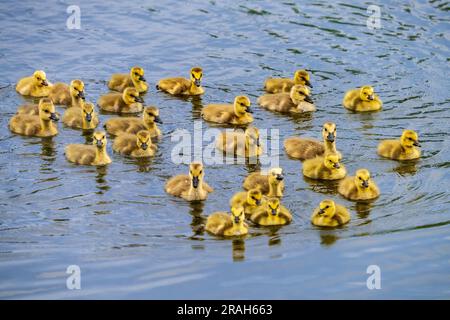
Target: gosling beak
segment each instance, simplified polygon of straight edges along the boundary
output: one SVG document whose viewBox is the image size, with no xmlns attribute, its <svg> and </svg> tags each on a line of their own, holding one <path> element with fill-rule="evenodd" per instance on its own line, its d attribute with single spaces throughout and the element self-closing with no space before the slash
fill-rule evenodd
<svg viewBox="0 0 450 320">
<path fill-rule="evenodd" d="M 416 141 L 412 144 L 417 147 L 421 147 L 420 143 L 417 141 Z"/>
<path fill-rule="evenodd" d="M 362 185 L 364 188 L 368 188 L 369 187 L 369 183 L 368 180 L 364 180 L 362 183 Z"/>
<path fill-rule="evenodd" d="M 192 186 L 195 188 L 197 188 L 199 184 L 199 178 L 197 177 L 193 177 L 192 180 Z"/>
<path fill-rule="evenodd" d="M 135 101 L 140 103 L 144 103 L 144 101 L 142 97 L 138 96 L 139 97 L 135 97 Z"/>
<path fill-rule="evenodd" d="M 141 145 L 141 149 L 145 151 L 148 147 L 148 144 L 146 143 L 142 143 Z"/>
<path fill-rule="evenodd" d="M 201 80 L 199 79 L 195 79 L 194 82 L 195 86 L 200 87 L 201 85 Z"/>
<path fill-rule="evenodd" d="M 373 95 L 368 95 L 368 99 L 370 100 L 374 100 L 374 95 L 372 94 Z"/>
<path fill-rule="evenodd" d="M 285 177 L 281 174 L 278 174 L 276 178 L 278 181 L 282 181 L 284 178 Z"/>
<path fill-rule="evenodd" d="M 48 86 L 48 82 L 46 80 L 42 80 L 41 85 L 44 86 Z"/>
<path fill-rule="evenodd" d="M 139 79 L 141 81 L 147 82 L 146 81 L 146 80 L 144 76 L 140 76 Z"/>
<path fill-rule="evenodd" d="M 55 113 L 51 113 L 50 118 L 50 120 L 54 121 L 58 121 L 59 119 L 58 115 Z"/>
<path fill-rule="evenodd" d="M 306 95 L 305 96 L 304 101 L 308 102 L 312 104 L 315 102 L 311 99 L 311 97 L 307 95 Z"/>
<path fill-rule="evenodd" d="M 255 200 L 255 204 L 259 206 L 261 204 L 261 200 L 257 199 L 259 200 Z"/>
<path fill-rule="evenodd" d="M 81 99 L 85 100 L 85 96 L 84 91 L 79 91 L 78 96 L 78 98 L 83 98 Z"/>
<path fill-rule="evenodd" d="M 92 115 L 89 113 L 85 115 L 87 116 L 85 117 L 86 121 L 90 122 L 92 119 Z"/>
<path fill-rule="evenodd" d="M 240 218 L 237 216 L 235 216 L 234 219 L 234 221 L 236 224 L 240 222 Z"/>
<path fill-rule="evenodd" d="M 339 163 L 335 163 L 333 166 L 334 168 L 339 169 L 340 168 L 340 164 Z"/>
<path fill-rule="evenodd" d="M 327 141 L 332 142 L 334 142 L 334 138 L 335 139 L 333 134 L 332 133 L 328 133 L 327 137 Z"/>
<path fill-rule="evenodd" d="M 305 79 L 304 78 L 305 85 L 311 88 L 313 88 L 313 87 L 309 80 Z"/>
<path fill-rule="evenodd" d="M 274 217 L 277 213 L 276 209 L 271 208 L 273 209 L 271 209 L 271 213 Z"/>
<path fill-rule="evenodd" d="M 154 122 L 162 124 L 163 123 L 160 117 L 159 116 L 155 116 L 154 118 Z"/>
<path fill-rule="evenodd" d="M 326 212 L 322 209 L 321 208 L 318 212 L 319 215 L 323 214 Z"/>
<path fill-rule="evenodd" d="M 103 147 L 103 145 L 102 140 L 96 140 L 96 146 L 99 148 Z"/>
</svg>

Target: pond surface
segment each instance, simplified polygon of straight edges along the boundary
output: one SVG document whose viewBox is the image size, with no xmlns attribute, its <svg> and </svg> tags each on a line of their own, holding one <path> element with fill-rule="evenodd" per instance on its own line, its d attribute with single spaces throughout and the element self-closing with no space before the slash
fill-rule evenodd
<svg viewBox="0 0 450 320">
<path fill-rule="evenodd" d="M 81 12 L 81 30 L 68 30 L 66 25 L 68 1 L 1 1 L 0 6 L 0 242 L 0 298 L 290 298 L 450 298 L 450 158 L 448 132 L 450 116 L 449 65 L 450 18 L 448 1 L 378 1 L 381 11 L 381 28 L 372 30 L 366 26 L 368 2 L 355 5 L 350 1 L 312 1 L 301 5 L 296 2 L 227 1 L 151 1 L 127 2 L 79 1 Z M 220 164 L 205 166 L 206 180 L 216 189 L 205 203 L 191 204 L 165 194 L 163 184 L 170 176 L 188 171 L 186 166 L 171 163 L 172 133 L 181 128 L 193 132 L 201 107 L 208 103 L 232 101 L 237 94 L 246 94 L 254 101 L 256 127 L 279 129 L 279 165 L 285 170 L 286 190 L 283 202 L 294 214 L 293 224 L 276 230 L 252 227 L 247 239 L 222 241 L 203 232 L 201 227 L 210 212 L 228 209 L 228 199 L 241 188 L 241 181 L 258 165 Z M 81 132 L 60 126 L 60 134 L 52 139 L 27 138 L 11 134 L 6 125 L 18 106 L 28 101 L 14 91 L 16 80 L 43 68 L 52 82 L 81 78 L 86 84 L 87 99 L 94 102 L 107 91 L 106 81 L 113 72 L 125 72 L 133 65 L 143 66 L 152 90 L 144 97 L 147 103 L 160 107 L 163 134 L 156 157 L 148 161 L 136 161 L 112 153 L 113 164 L 103 168 L 74 166 L 64 159 L 64 145 L 86 141 Z M 301 163 L 288 159 L 282 147 L 283 139 L 296 134 L 319 138 L 322 124 L 330 120 L 338 124 L 338 146 L 350 174 L 362 166 L 370 169 L 381 190 L 380 198 L 370 203 L 358 204 L 345 200 L 336 193 L 336 185 L 307 181 L 301 174 Z M 319 110 L 311 116 L 287 117 L 263 110 L 255 104 L 267 76 L 290 76 L 299 67 L 312 70 L 313 96 Z M 403 163 L 378 158 L 375 148 L 381 139 L 397 138 L 405 127 L 418 131 L 424 156 L 419 161 Z M 156 91 L 154 85 L 159 78 L 178 75 L 187 77 L 190 66 L 202 65 L 206 94 L 199 99 L 178 99 Z M 324 197 L 333 199 L 349 208 L 353 218 L 347 226 L 334 230 L 320 230 L 308 222 L 313 210 Z M 385 103 L 382 113 L 351 114 L 340 105 L 345 90 L 365 84 L 372 84 Z M 81 269 L 81 290 L 66 289 L 66 267 L 77 264 Z M 381 270 L 381 290 L 367 290 L 368 265 L 378 265 Z M 204 131 L 212 126 L 201 121 Z M 102 123 L 111 115 L 100 115 Z"/>
</svg>

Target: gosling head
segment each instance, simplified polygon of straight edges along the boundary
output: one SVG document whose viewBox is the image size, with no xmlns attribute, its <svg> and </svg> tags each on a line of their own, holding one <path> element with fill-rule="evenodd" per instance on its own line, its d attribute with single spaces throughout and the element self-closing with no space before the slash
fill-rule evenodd
<svg viewBox="0 0 450 320">
<path fill-rule="evenodd" d="M 48 86 L 48 83 L 46 78 L 46 74 L 45 72 L 41 70 L 34 71 L 33 78 L 35 85 L 39 87 Z"/>
<path fill-rule="evenodd" d="M 136 66 L 133 66 L 130 71 L 130 75 L 131 79 L 135 82 L 146 82 L 146 80 L 144 76 L 144 69 L 140 67 Z"/>
<path fill-rule="evenodd" d="M 331 142 L 329 143 L 334 143 L 336 138 L 336 124 L 332 122 L 325 122 L 323 126 L 322 134 L 324 141 Z"/>
<path fill-rule="evenodd" d="M 360 88 L 360 99 L 364 101 L 370 101 L 374 100 L 375 96 L 373 87 L 369 86 L 364 86 Z"/>
<path fill-rule="evenodd" d="M 357 169 L 355 176 L 354 181 L 358 189 L 366 189 L 369 187 L 371 180 L 370 172 L 366 169 L 359 169 L 358 171 Z"/>
<path fill-rule="evenodd" d="M 267 206 L 268 214 L 273 216 L 277 216 L 279 213 L 280 206 L 280 202 L 278 198 L 271 198 L 267 200 Z"/>
<path fill-rule="evenodd" d="M 339 158 L 338 155 L 334 154 L 330 154 L 326 156 L 325 155 L 324 162 L 325 167 L 331 170 L 335 170 L 341 168 L 341 166 L 339 162 Z"/>
<path fill-rule="evenodd" d="M 272 184 L 277 184 L 281 183 L 284 179 L 283 173 L 282 172 L 282 168 L 272 168 L 269 173 L 269 183 Z"/>
<path fill-rule="evenodd" d="M 86 102 L 88 103 L 84 103 L 81 108 L 83 113 L 83 116 L 86 122 L 90 123 L 92 121 L 95 111 L 94 103 L 93 105 L 91 102 Z"/>
<path fill-rule="evenodd" d="M 158 108 L 151 106 L 144 108 L 143 115 L 143 119 L 144 123 L 152 124 L 156 122 L 161 124 L 163 123 L 159 116 L 159 112 Z"/>
<path fill-rule="evenodd" d="M 245 134 L 249 141 L 248 142 L 249 144 L 251 140 L 252 141 L 256 144 L 257 147 L 260 147 L 260 133 L 258 128 L 254 127 L 250 127 L 245 130 Z"/>
<path fill-rule="evenodd" d="M 55 107 L 51 99 L 47 98 L 41 98 L 39 102 L 39 116 L 41 120 L 46 121 L 58 121 L 59 119 L 58 115 L 56 113 Z"/>
<path fill-rule="evenodd" d="M 237 207 L 231 207 L 231 209 L 232 221 L 234 225 L 238 225 L 240 226 L 244 223 L 245 217 L 244 208 L 241 206 Z"/>
<path fill-rule="evenodd" d="M 72 80 L 69 87 L 71 96 L 76 98 L 80 98 L 84 100 L 85 100 L 84 88 L 84 84 L 83 81 L 76 79 L 77 80 Z"/>
<path fill-rule="evenodd" d="M 335 214 L 336 207 L 334 201 L 332 200 L 324 200 L 319 204 L 319 208 L 318 215 L 319 215 L 323 217 L 332 218 Z"/>
<path fill-rule="evenodd" d="M 133 87 L 127 87 L 124 91 L 122 95 L 123 100 L 124 100 L 127 105 L 130 105 L 134 103 L 144 103 L 144 100 L 139 95 L 139 94 L 138 90 Z"/>
<path fill-rule="evenodd" d="M 141 130 L 136 134 L 137 138 L 137 145 L 140 149 L 144 151 L 148 149 L 148 147 L 150 147 L 152 143 L 151 140 L 151 136 L 149 131 L 145 130 Z"/>
<path fill-rule="evenodd" d="M 105 132 L 101 131 L 95 131 L 93 135 L 93 145 L 97 147 L 98 149 L 102 149 L 106 148 L 107 141 Z"/>
<path fill-rule="evenodd" d="M 295 84 L 302 84 L 307 86 L 311 88 L 313 87 L 310 82 L 310 77 L 309 73 L 305 70 L 297 70 L 294 75 L 294 80 Z"/>
<path fill-rule="evenodd" d="M 252 206 L 258 206 L 261 204 L 262 198 L 262 194 L 260 190 L 258 189 L 252 189 L 247 192 L 247 203 Z"/>
<path fill-rule="evenodd" d="M 190 164 L 190 169 L 189 174 L 193 188 L 197 189 L 200 183 L 203 178 L 204 173 L 203 172 L 203 166 L 201 163 L 195 162 Z"/>
<path fill-rule="evenodd" d="M 300 83 L 299 85 L 295 85 L 291 88 L 290 95 L 292 101 L 296 104 L 300 102 L 305 101 L 309 103 L 314 103 L 310 96 L 309 95 L 309 89 Z"/>
<path fill-rule="evenodd" d="M 419 142 L 418 134 L 415 131 L 411 130 L 404 130 L 400 139 L 401 143 L 402 146 L 406 148 L 420 147 L 421 146 Z"/>
<path fill-rule="evenodd" d="M 196 87 L 200 87 L 203 74 L 202 68 L 198 67 L 194 67 L 191 69 L 190 76 L 191 81 Z"/>
<path fill-rule="evenodd" d="M 246 114 L 247 112 L 252 113 L 252 111 L 250 107 L 251 103 L 249 98 L 245 96 L 237 96 L 234 101 L 234 108 L 236 115 L 241 116 Z"/>
</svg>

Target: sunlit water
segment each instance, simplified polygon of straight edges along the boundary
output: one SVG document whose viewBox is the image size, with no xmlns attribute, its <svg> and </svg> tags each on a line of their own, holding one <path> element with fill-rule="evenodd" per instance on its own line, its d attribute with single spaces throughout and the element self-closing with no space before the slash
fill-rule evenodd
<svg viewBox="0 0 450 320">
<path fill-rule="evenodd" d="M 332 4 L 327 1 L 314 1 L 304 5 L 291 2 L 238 1 L 234 3 L 223 1 L 170 1 L 110 2 L 81 1 L 81 30 L 67 30 L 66 25 L 68 1 L 1 1 L 0 6 L 0 178 L 0 298 L 450 298 L 450 220 L 448 123 L 450 118 L 449 71 L 449 3 L 437 1 L 381 1 L 381 29 L 369 30 L 366 25 L 368 3 L 355 5 L 348 1 Z M 243 178 L 258 167 L 240 164 L 206 166 L 206 179 L 215 189 L 207 201 L 200 204 L 191 204 L 164 194 L 164 181 L 172 175 L 186 172 L 188 166 L 172 164 L 170 156 L 174 144 L 169 137 L 178 127 L 192 131 L 204 103 L 232 101 L 236 94 L 247 94 L 254 103 L 267 76 L 290 76 L 296 69 L 306 67 L 312 71 L 313 95 L 319 110 L 311 116 L 289 117 L 265 111 L 255 105 L 255 126 L 280 129 L 280 164 L 286 175 L 286 192 L 282 202 L 294 213 L 294 223 L 277 230 L 251 227 L 249 236 L 242 240 L 221 240 L 204 233 L 201 226 L 210 212 L 227 209 L 229 197 L 240 189 Z M 64 159 L 64 144 L 85 142 L 81 132 L 60 126 L 60 134 L 52 139 L 24 138 L 10 133 L 6 125 L 18 106 L 27 101 L 13 90 L 17 79 L 43 68 L 52 82 L 82 78 L 86 85 L 87 100 L 94 101 L 107 91 L 106 80 L 112 72 L 125 72 L 136 63 L 144 68 L 152 90 L 145 97 L 147 103 L 160 106 L 163 134 L 157 155 L 149 161 L 137 161 L 112 154 L 113 163 L 106 168 L 74 166 Z M 306 181 L 302 176 L 300 162 L 287 159 L 281 141 L 290 135 L 306 135 L 318 138 L 322 124 L 328 120 L 336 121 L 338 128 L 338 145 L 350 174 L 360 167 L 370 168 L 381 190 L 381 197 L 372 203 L 356 204 L 336 195 L 336 185 Z M 381 139 L 398 137 L 404 127 L 417 130 L 424 149 L 421 161 L 404 163 L 381 159 L 376 154 L 376 146 Z M 200 99 L 177 99 L 155 91 L 154 84 L 161 77 L 187 74 L 193 65 L 203 66 L 206 94 Z M 384 102 L 384 111 L 374 114 L 351 114 L 341 107 L 344 90 L 363 84 L 373 84 Z M 351 210 L 352 221 L 338 230 L 321 230 L 310 225 L 309 215 L 324 197 L 331 197 Z M 80 265 L 82 275 L 82 290 L 66 290 L 66 267 L 72 264 Z M 382 273 L 382 290 L 367 290 L 368 265 L 379 265 Z M 104 122 L 110 115 L 101 115 Z"/>
</svg>

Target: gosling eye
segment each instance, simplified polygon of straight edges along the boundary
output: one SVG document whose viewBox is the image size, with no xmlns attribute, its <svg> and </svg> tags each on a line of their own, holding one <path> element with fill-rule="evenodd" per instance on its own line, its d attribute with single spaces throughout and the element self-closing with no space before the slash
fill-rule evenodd
<svg viewBox="0 0 450 320">
<path fill-rule="evenodd" d="M 329 208 L 329 205 L 328 205 L 324 208 L 327 209 Z"/>
<path fill-rule="evenodd" d="M 359 180 L 363 180 L 360 176 L 359 178 L 358 176 Z"/>
<path fill-rule="evenodd" d="M 200 170 L 199 174 L 202 174 L 202 170 Z"/>
</svg>

